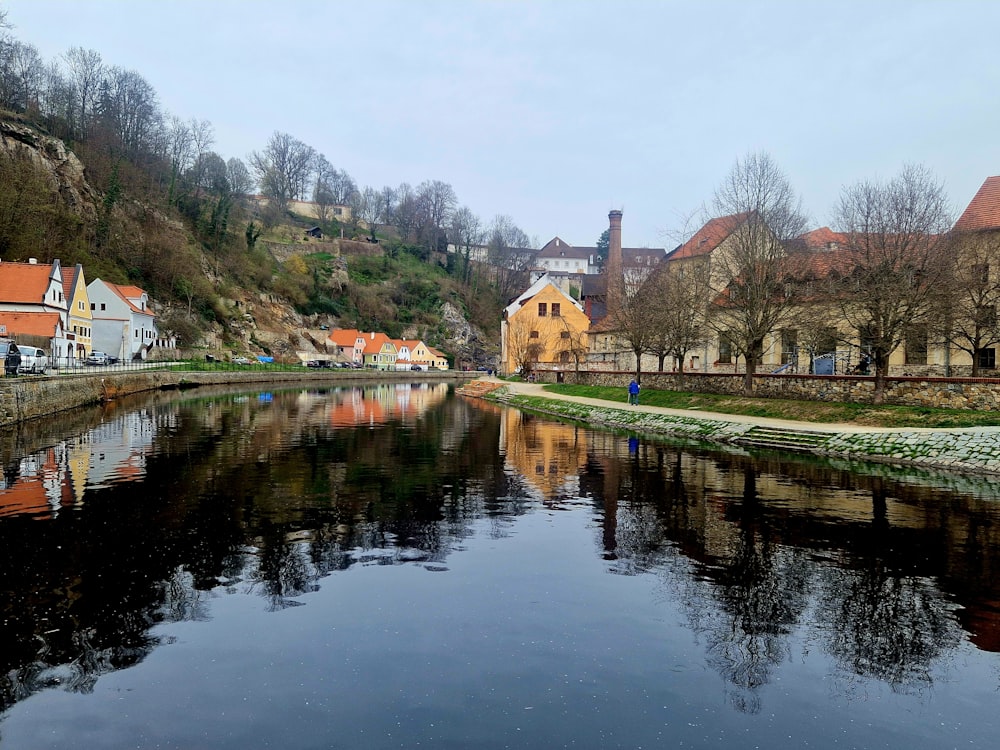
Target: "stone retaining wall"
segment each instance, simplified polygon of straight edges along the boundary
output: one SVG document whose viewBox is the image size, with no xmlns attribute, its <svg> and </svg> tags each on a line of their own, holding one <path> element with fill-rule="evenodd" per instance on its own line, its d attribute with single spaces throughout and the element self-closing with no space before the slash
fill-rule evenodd
<svg viewBox="0 0 1000 750">
<path fill-rule="evenodd" d="M 293 387 L 298 384 L 331 386 L 369 382 L 444 380 L 464 381 L 478 374 L 469 372 L 422 373 L 356 370 L 349 373 L 311 370 L 297 371 L 249 370 L 216 371 L 150 370 L 39 377 L 0 378 L 0 427 L 131 394 L 154 390 L 210 385 L 274 383 Z"/>
<path fill-rule="evenodd" d="M 1000 378 L 891 377 L 886 379 L 885 404 L 982 410 L 1000 410 Z M 754 377 L 755 395 L 759 397 L 834 402 L 873 403 L 874 377 L 858 376 L 786 375 L 760 374 Z M 685 373 L 682 380 L 676 373 L 643 372 L 642 383 L 645 388 L 734 395 L 742 395 L 743 374 L 719 374 Z M 634 374 L 630 372 L 572 371 L 537 371 L 537 379 L 543 382 L 556 382 L 560 373 L 563 377 L 563 382 L 586 385 L 612 386 L 625 388 Z"/>
</svg>

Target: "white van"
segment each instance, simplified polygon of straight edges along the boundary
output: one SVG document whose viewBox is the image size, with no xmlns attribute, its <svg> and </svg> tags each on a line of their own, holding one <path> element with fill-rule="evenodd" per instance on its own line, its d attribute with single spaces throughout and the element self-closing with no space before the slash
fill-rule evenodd
<svg viewBox="0 0 1000 750">
<path fill-rule="evenodd" d="M 21 362 L 17 372 L 22 373 L 31 373 L 44 374 L 50 365 L 45 350 L 35 347 L 21 345 L 19 349 L 21 353 Z"/>
</svg>

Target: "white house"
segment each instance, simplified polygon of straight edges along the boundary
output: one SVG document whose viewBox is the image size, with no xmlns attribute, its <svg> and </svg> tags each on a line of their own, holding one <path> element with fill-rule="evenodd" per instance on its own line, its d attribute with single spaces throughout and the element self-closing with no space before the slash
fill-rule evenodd
<svg viewBox="0 0 1000 750">
<path fill-rule="evenodd" d="M 138 287 L 118 285 L 97 279 L 87 285 L 93 323 L 92 342 L 93 348 L 125 361 L 136 358 L 144 360 L 159 338 L 155 323 L 155 317 L 146 292 Z"/>
</svg>

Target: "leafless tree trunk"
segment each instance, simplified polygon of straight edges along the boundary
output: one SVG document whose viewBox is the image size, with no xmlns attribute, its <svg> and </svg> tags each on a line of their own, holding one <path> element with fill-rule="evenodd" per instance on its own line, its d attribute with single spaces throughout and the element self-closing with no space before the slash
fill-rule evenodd
<svg viewBox="0 0 1000 750">
<path fill-rule="evenodd" d="M 616 334 L 618 339 L 626 343 L 635 358 L 635 375 L 637 382 L 641 382 L 642 363 L 641 359 L 643 354 L 649 351 L 657 335 L 657 321 L 656 308 L 659 303 L 648 289 L 643 276 L 634 269 L 627 269 L 617 278 L 609 274 L 607 279 L 609 299 L 616 292 L 618 304 L 608 312 L 607 321 Z"/>
<path fill-rule="evenodd" d="M 683 384 L 684 360 L 689 352 L 705 344 L 709 337 L 707 322 L 707 300 L 711 299 L 709 264 L 696 260 L 694 262 L 667 264 L 658 269 L 650 279 L 648 292 L 653 299 L 654 333 L 651 349 L 659 358 L 661 371 L 663 360 L 670 355 L 678 364 L 678 382 Z"/>
<path fill-rule="evenodd" d="M 315 151 L 309 146 L 288 134 L 275 131 L 270 138 L 264 151 L 251 153 L 250 164 L 255 173 L 263 194 L 281 210 L 285 209 L 290 201 L 300 197 L 312 173 L 315 161 Z"/>
<path fill-rule="evenodd" d="M 952 270 L 954 275 L 949 298 L 950 303 L 938 318 L 942 325 L 944 342 L 968 353 L 972 361 L 972 377 L 979 377 L 983 352 L 1000 344 L 1000 319 L 996 313 L 1000 302 L 1000 231 L 958 232 L 950 238 L 955 263 Z"/>
<path fill-rule="evenodd" d="M 86 50 L 80 47 L 72 47 L 64 54 L 64 59 L 69 69 L 71 81 L 75 89 L 76 101 L 74 123 L 76 136 L 82 140 L 86 138 L 94 113 L 99 87 L 104 75 L 104 65 L 100 54 L 94 50 Z"/>
<path fill-rule="evenodd" d="M 946 197 L 942 187 L 924 167 L 906 166 L 897 177 L 887 182 L 861 182 L 844 190 L 837 211 L 837 221 L 841 230 L 848 235 L 848 271 L 834 291 L 844 320 L 856 330 L 864 331 L 871 346 L 875 370 L 875 403 L 883 403 L 890 355 L 904 340 L 908 331 L 915 325 L 927 325 L 951 272 L 951 258 L 945 234 L 951 223 Z"/>
<path fill-rule="evenodd" d="M 787 242 L 803 233 L 806 224 L 798 200 L 788 181 L 768 154 L 752 154 L 737 162 L 715 194 L 714 206 L 718 216 L 734 216 L 735 228 L 723 248 L 712 253 L 713 276 L 718 294 L 714 301 L 710 323 L 717 332 L 728 335 L 737 354 L 745 358 L 744 393 L 751 396 L 758 357 L 767 336 L 786 320 L 795 302 L 786 292 L 784 261 Z"/>
</svg>

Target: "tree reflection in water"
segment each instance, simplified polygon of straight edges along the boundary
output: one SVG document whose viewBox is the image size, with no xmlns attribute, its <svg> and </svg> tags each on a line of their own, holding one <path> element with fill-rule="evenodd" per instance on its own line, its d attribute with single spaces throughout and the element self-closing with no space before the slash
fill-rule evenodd
<svg viewBox="0 0 1000 750">
<path fill-rule="evenodd" d="M 89 692 L 102 674 L 138 663 L 157 645 L 156 624 L 209 619 L 212 597 L 227 591 L 260 595 L 271 612 L 299 605 L 332 574 L 360 564 L 411 564 L 441 571 L 472 534 L 504 539 L 523 514 L 585 507 L 594 520 L 593 554 L 614 574 L 660 576 L 664 598 L 676 599 L 705 651 L 705 661 L 725 679 L 731 705 L 749 715 L 761 711 L 762 690 L 802 643 L 819 645 L 846 675 L 878 680 L 902 693 L 930 686 L 935 665 L 963 642 L 960 620 L 979 644 L 997 643 L 1000 576 L 991 575 L 1000 526 L 990 487 L 971 481 L 945 493 L 930 476 L 911 477 L 887 467 L 852 467 L 832 462 L 782 459 L 602 433 L 427 393 L 421 410 L 405 409 L 419 394 L 372 389 L 276 395 L 266 402 L 231 395 L 203 401 L 155 399 L 144 407 L 128 442 L 114 433 L 115 413 L 97 415 L 70 438 L 35 428 L 3 448 L 5 486 L 0 489 L 0 589 L 3 599 L 0 711 L 47 686 Z M 122 465 L 133 472 L 87 483 L 67 469 L 55 492 L 47 474 L 30 472 L 58 439 L 67 465 L 95 467 L 101 444 L 130 445 Z M 40 493 L 31 504 L 17 499 L 26 488 Z"/>
</svg>

